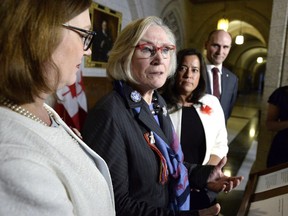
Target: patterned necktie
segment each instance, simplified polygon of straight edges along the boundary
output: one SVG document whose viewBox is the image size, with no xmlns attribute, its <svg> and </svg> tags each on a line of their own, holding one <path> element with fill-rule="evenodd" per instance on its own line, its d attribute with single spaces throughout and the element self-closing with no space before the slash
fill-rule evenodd
<svg viewBox="0 0 288 216">
<path fill-rule="evenodd" d="M 212 69 L 213 77 L 213 95 L 217 97 L 219 100 L 220 96 L 219 83 L 219 81 L 218 75 L 219 69 L 217 67 L 215 67 Z"/>
</svg>

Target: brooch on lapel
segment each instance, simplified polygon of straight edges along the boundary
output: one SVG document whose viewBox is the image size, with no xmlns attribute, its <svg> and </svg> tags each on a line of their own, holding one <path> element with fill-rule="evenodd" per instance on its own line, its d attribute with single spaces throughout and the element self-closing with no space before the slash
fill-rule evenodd
<svg viewBox="0 0 288 216">
<path fill-rule="evenodd" d="M 137 91 L 132 91 L 130 95 L 131 100 L 135 102 L 140 102 L 141 100 L 141 96 L 139 92 Z"/>
<path fill-rule="evenodd" d="M 154 135 L 152 131 L 150 131 L 149 140 L 149 141 L 151 144 L 155 144 L 155 140 Z"/>
</svg>

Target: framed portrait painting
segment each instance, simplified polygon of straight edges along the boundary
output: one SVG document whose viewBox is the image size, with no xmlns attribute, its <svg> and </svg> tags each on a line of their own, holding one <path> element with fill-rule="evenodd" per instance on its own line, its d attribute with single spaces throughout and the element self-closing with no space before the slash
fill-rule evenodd
<svg viewBox="0 0 288 216">
<path fill-rule="evenodd" d="M 96 32 L 96 36 L 94 38 L 91 48 L 92 52 L 91 56 L 85 56 L 85 67 L 96 67 L 105 68 L 108 60 L 108 54 L 112 47 L 117 37 L 117 36 L 121 29 L 122 13 L 113 10 L 99 4 L 93 2 L 90 8 L 90 13 L 92 25 L 92 29 Z"/>
</svg>

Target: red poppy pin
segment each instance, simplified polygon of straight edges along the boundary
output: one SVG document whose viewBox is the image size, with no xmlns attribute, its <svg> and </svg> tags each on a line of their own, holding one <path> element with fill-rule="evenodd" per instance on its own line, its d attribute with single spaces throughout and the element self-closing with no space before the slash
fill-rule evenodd
<svg viewBox="0 0 288 216">
<path fill-rule="evenodd" d="M 207 105 L 202 105 L 201 108 L 201 112 L 202 112 L 209 115 L 212 111 L 212 108 Z"/>
</svg>

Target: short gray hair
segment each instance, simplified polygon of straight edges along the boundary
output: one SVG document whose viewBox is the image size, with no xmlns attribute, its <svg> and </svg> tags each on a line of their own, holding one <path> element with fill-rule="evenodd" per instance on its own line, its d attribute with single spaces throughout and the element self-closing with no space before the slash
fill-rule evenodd
<svg viewBox="0 0 288 216">
<path fill-rule="evenodd" d="M 167 25 L 163 23 L 163 20 L 158 17 L 154 16 L 148 16 L 148 17 L 140 19 L 133 21 L 124 28 L 117 38 L 112 49 L 109 53 L 109 57 L 107 67 L 107 73 L 109 77 L 113 80 L 122 80 L 127 81 L 133 83 L 138 83 L 132 76 L 131 71 L 131 60 L 134 52 L 134 48 L 138 43 L 151 25 L 157 25 L 161 27 L 167 34 L 169 40 L 171 44 L 175 45 L 176 42 L 175 37 L 171 29 Z M 169 77 L 173 76 L 176 70 L 176 53 L 171 51 L 171 61 L 169 70 L 168 75 Z"/>
</svg>

